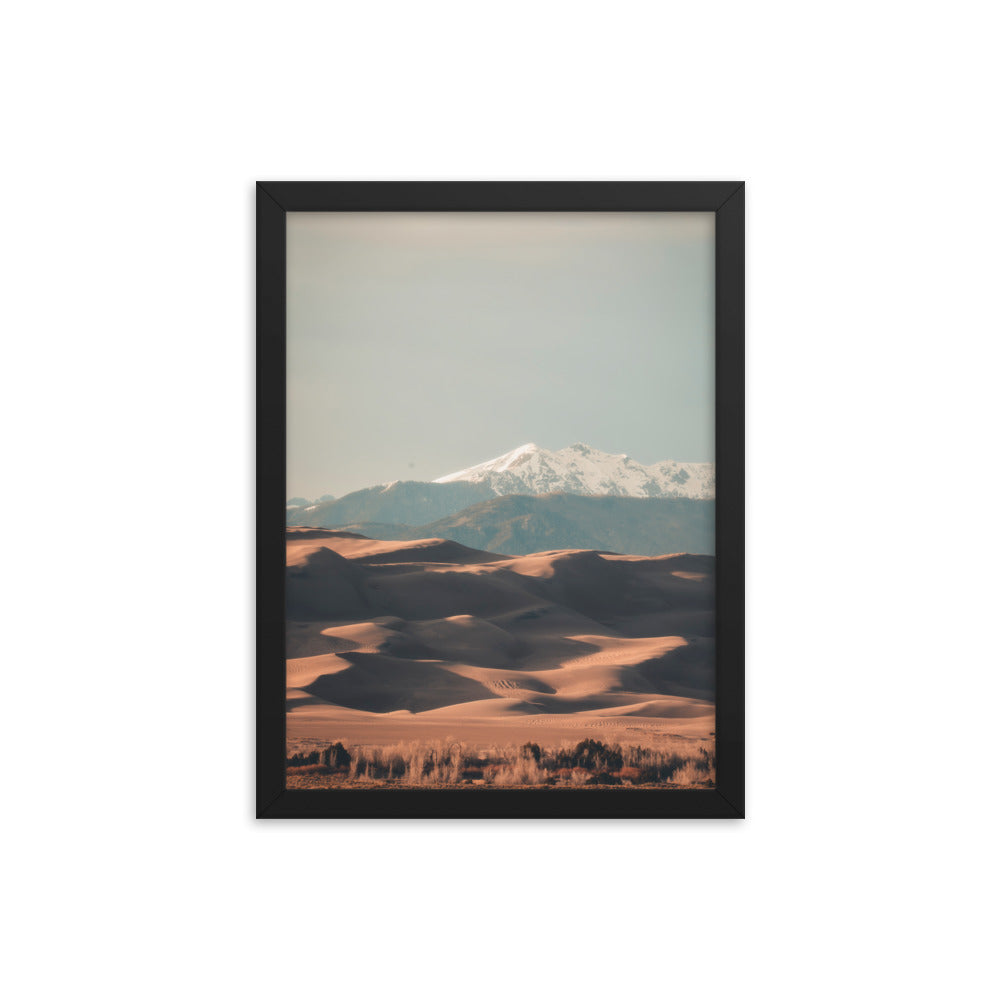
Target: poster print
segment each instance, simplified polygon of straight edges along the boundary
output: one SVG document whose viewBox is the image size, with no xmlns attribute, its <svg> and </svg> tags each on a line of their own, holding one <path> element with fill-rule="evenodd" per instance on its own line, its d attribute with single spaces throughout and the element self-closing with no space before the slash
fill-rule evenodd
<svg viewBox="0 0 1000 1000">
<path fill-rule="evenodd" d="M 715 361 L 715 212 L 327 212 L 291 211 L 286 215 L 286 787 L 291 790 L 461 790 L 471 795 L 516 788 L 584 795 L 613 789 L 664 795 L 716 786 Z"/>
</svg>

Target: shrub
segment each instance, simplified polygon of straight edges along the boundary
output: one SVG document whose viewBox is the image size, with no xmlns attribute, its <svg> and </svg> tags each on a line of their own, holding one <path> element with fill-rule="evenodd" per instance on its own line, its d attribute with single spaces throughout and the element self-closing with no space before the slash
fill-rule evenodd
<svg viewBox="0 0 1000 1000">
<path fill-rule="evenodd" d="M 584 782 L 588 785 L 622 785 L 621 779 L 603 771 L 592 776 Z"/>
<path fill-rule="evenodd" d="M 539 767 L 533 756 L 526 755 L 516 759 L 510 766 L 498 765 L 494 766 L 495 770 L 491 768 L 486 769 L 487 776 L 491 778 L 491 783 L 497 785 L 536 785 L 544 783 L 546 775 Z"/>
<path fill-rule="evenodd" d="M 330 746 L 321 753 L 321 762 L 326 765 L 334 768 L 345 767 L 349 767 L 352 760 L 351 755 L 339 740 L 336 744 Z"/>
<path fill-rule="evenodd" d="M 579 742 L 570 756 L 569 766 L 582 767 L 590 770 L 618 771 L 623 765 L 623 759 L 620 751 L 607 747 L 604 743 L 590 739 Z"/>
</svg>

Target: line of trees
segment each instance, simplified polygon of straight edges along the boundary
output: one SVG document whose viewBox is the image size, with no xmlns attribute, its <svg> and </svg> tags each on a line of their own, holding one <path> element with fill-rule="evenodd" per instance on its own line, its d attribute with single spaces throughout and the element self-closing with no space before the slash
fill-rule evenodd
<svg viewBox="0 0 1000 1000">
<path fill-rule="evenodd" d="M 678 781 L 683 784 L 714 780 L 715 754 L 703 748 L 693 757 L 674 752 L 664 752 L 633 745 L 608 745 L 598 740 L 584 739 L 571 748 L 548 752 L 537 743 L 529 742 L 518 747 L 495 748 L 485 753 L 459 743 L 427 747 L 414 744 L 368 749 L 357 746 L 353 755 L 340 741 L 320 750 L 292 754 L 286 758 L 288 769 L 314 768 L 318 771 L 346 773 L 352 779 L 411 779 L 420 782 L 454 783 L 484 779 L 489 783 L 555 784 L 561 781 L 594 785 L 647 784 Z"/>
</svg>

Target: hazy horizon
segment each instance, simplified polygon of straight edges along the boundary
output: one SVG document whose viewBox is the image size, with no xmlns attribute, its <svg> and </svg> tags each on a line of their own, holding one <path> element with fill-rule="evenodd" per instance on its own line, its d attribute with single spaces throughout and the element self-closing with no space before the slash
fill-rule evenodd
<svg viewBox="0 0 1000 1000">
<path fill-rule="evenodd" d="M 367 486 L 400 479 L 431 480 L 493 458 L 530 441 L 553 451 L 578 442 L 649 465 L 664 459 L 695 462 L 714 461 L 714 215 L 706 213 L 288 213 L 288 496 L 342 495 Z"/>
</svg>

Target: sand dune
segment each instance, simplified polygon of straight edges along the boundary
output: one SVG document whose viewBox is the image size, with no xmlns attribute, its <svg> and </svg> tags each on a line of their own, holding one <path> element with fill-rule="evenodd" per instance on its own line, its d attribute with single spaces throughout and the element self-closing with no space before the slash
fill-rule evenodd
<svg viewBox="0 0 1000 1000">
<path fill-rule="evenodd" d="M 592 734 L 595 728 L 619 739 L 639 733 L 648 741 L 708 736 L 714 728 L 714 558 L 684 554 L 645 558 L 584 550 L 558 550 L 514 558 L 475 550 L 446 540 L 380 541 L 349 532 L 290 527 L 288 531 L 287 614 L 289 740 L 348 739 L 375 744 L 415 738 L 527 739 L 542 726 L 552 739 Z"/>
<path fill-rule="evenodd" d="M 467 564 L 479 562 L 496 562 L 510 557 L 468 548 L 454 541 L 438 538 L 428 538 L 409 541 L 380 541 L 347 531 L 324 531 L 306 528 L 288 528 L 289 565 L 298 564 L 319 548 L 328 548 L 359 563 L 450 563 Z"/>
</svg>

